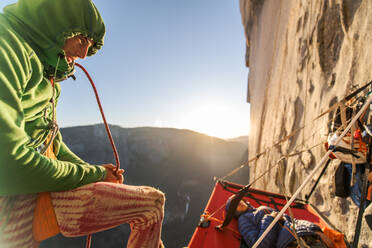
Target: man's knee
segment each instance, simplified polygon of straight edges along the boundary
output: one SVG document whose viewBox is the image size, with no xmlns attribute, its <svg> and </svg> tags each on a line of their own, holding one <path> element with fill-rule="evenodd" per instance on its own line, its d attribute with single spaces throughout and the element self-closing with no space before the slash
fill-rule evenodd
<svg viewBox="0 0 372 248">
<path fill-rule="evenodd" d="M 152 187 L 146 186 L 141 186 L 140 189 L 142 192 L 142 193 L 146 195 L 146 197 L 153 199 L 154 207 L 154 213 L 159 217 L 157 218 L 163 219 L 164 217 L 164 212 L 165 198 L 165 194 L 161 191 Z"/>
<path fill-rule="evenodd" d="M 157 197 L 155 201 L 156 201 L 156 203 L 162 206 L 164 206 L 165 202 L 165 195 L 162 191 L 158 190 L 156 190 L 157 192 Z"/>
<path fill-rule="evenodd" d="M 140 188 L 143 194 L 144 194 L 149 197 L 154 198 L 155 201 L 162 205 L 164 205 L 165 201 L 165 194 L 161 191 L 152 187 L 146 186 L 141 186 Z"/>
</svg>

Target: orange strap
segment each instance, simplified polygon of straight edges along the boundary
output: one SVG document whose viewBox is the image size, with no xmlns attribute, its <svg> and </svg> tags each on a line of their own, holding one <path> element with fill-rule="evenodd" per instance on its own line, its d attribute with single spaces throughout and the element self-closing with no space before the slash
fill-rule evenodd
<svg viewBox="0 0 372 248">
<path fill-rule="evenodd" d="M 57 221 L 55 212 L 52 204 L 50 192 L 44 192 L 42 193 L 38 193 L 35 211 L 34 210 L 33 227 L 33 236 L 36 241 L 40 242 L 46 239 L 56 235 L 60 232 Z M 50 145 L 45 154 L 45 156 L 53 159 L 57 159 L 53 151 L 53 145 Z"/>
<path fill-rule="evenodd" d="M 205 213 L 200 216 L 207 220 L 212 220 L 217 222 L 218 223 L 222 224 L 224 221 L 214 217 L 213 218 L 211 214 L 210 216 L 208 212 Z M 241 240 L 241 236 L 240 232 L 234 229 L 229 227 L 230 226 L 226 226 L 225 225 L 224 230 L 228 230 L 232 232 L 237 239 Z M 225 219 L 224 212 L 223 213 L 223 219 Z"/>
</svg>

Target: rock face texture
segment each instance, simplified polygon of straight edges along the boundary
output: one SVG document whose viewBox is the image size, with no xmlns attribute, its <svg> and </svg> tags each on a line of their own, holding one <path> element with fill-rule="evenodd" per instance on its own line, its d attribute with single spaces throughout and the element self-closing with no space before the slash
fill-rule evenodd
<svg viewBox="0 0 372 248">
<path fill-rule="evenodd" d="M 240 0 L 240 6 L 247 43 L 246 61 L 249 68 L 248 89 L 248 100 L 251 105 L 251 131 L 249 143 L 249 157 L 267 151 L 250 165 L 251 182 L 271 166 L 275 166 L 280 158 L 298 151 L 306 151 L 285 159 L 261 179 L 255 183 L 255 187 L 275 192 L 290 194 L 295 192 L 326 151 L 321 143 L 326 141 L 332 114 L 327 114 L 313 122 L 317 116 L 356 88 L 361 86 L 372 80 L 372 1 L 364 0 L 311 0 L 299 1 L 277 0 Z M 334 195 L 334 174 L 338 161 L 333 160 L 310 200 L 336 228 L 344 232 L 349 241 L 353 240 L 358 207 L 348 198 L 339 198 Z M 360 247 L 372 247 L 372 233 L 367 226 L 361 234 Z M 283 143 L 272 146 L 301 126 L 306 126 Z M 311 188 L 312 183 L 305 188 L 299 197 L 304 198 Z M 284 187 L 280 186 L 283 180 Z"/>
</svg>

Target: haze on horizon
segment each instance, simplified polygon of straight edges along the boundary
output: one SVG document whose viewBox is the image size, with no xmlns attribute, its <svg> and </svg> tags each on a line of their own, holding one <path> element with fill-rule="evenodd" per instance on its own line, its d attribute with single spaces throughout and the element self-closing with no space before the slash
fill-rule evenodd
<svg viewBox="0 0 372 248">
<path fill-rule="evenodd" d="M 85 66 L 95 81 L 109 123 L 123 127 L 132 127 L 149 126 L 188 129 L 220 138 L 231 138 L 249 134 L 249 105 L 246 100 L 248 70 L 245 66 L 245 39 L 239 9 L 239 1 L 213 0 L 200 1 L 196 0 L 181 1 L 163 0 L 156 1 L 140 0 L 133 1 L 113 0 L 93 0 L 105 21 L 107 32 L 103 49 L 97 55 L 76 61 Z M 94 95 L 86 78 L 77 67 L 77 81 L 70 79 L 61 83 L 62 91 L 58 107 L 58 121 L 61 127 L 88 125 L 102 122 Z M 1 8 L 17 0 L 2 0 L 0 4 Z"/>
</svg>

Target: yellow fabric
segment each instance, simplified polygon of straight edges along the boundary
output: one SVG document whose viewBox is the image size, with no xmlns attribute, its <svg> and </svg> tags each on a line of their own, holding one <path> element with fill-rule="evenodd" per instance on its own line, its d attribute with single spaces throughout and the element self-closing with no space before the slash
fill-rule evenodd
<svg viewBox="0 0 372 248">
<path fill-rule="evenodd" d="M 50 192 L 45 192 L 41 193 L 38 193 L 36 206 L 34 214 L 33 223 L 33 235 L 35 240 L 39 242 L 56 235 L 61 232 L 60 231 L 57 221 L 55 212 L 52 203 L 51 199 Z M 53 151 L 53 145 L 50 145 L 46 152 L 45 151 L 45 156 L 54 159 L 56 159 L 55 155 Z"/>
</svg>

